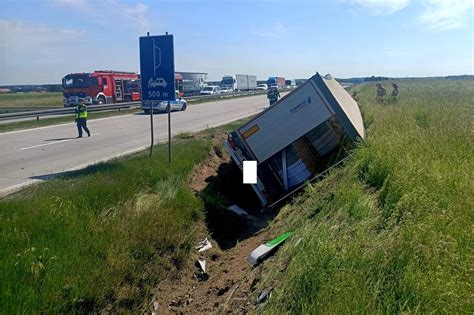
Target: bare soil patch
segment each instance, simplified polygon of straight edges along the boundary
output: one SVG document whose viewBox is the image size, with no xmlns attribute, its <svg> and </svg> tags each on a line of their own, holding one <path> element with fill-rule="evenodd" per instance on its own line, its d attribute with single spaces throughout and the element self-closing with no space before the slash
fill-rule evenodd
<svg viewBox="0 0 474 315">
<path fill-rule="evenodd" d="M 208 237 L 214 247 L 201 253 L 194 249 L 190 259 L 183 268 L 181 273 L 172 279 L 161 282 L 157 288 L 154 300 L 149 303 L 148 310 L 154 310 L 157 314 L 168 313 L 181 313 L 185 314 L 230 312 L 247 313 L 255 309 L 255 302 L 261 291 L 259 287 L 260 275 L 265 268 L 263 264 L 253 267 L 247 262 L 248 255 L 258 246 L 274 236 L 267 226 L 275 213 L 259 212 L 257 201 L 250 187 L 242 184 L 240 170 L 232 163 L 231 158 L 223 146 L 223 142 L 226 138 L 226 133 L 216 133 L 212 139 L 212 148 L 206 161 L 197 167 L 189 181 L 189 188 L 201 197 L 205 203 L 206 209 L 206 225 L 200 226 L 202 238 Z M 249 212 L 250 216 L 248 220 L 237 217 L 224 208 L 233 204 L 237 204 Z M 198 259 L 206 261 L 206 271 L 208 275 L 208 279 L 204 281 L 198 277 L 198 268 L 195 264 Z M 159 305 L 156 310 L 153 305 Z"/>
</svg>

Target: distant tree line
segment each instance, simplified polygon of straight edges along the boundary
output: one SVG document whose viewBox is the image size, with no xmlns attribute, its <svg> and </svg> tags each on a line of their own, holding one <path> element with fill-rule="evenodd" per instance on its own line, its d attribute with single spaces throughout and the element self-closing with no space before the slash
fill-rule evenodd
<svg viewBox="0 0 474 315">
<path fill-rule="evenodd" d="M 388 80 L 391 78 L 380 76 L 370 76 L 372 77 L 368 77 L 364 78 L 364 82 L 375 81 L 381 81 Z"/>
<path fill-rule="evenodd" d="M 449 76 L 445 76 L 444 78 L 447 79 L 453 79 L 458 80 L 460 79 L 464 80 L 468 79 L 470 80 L 474 79 L 474 75 L 453 75 Z"/>
</svg>

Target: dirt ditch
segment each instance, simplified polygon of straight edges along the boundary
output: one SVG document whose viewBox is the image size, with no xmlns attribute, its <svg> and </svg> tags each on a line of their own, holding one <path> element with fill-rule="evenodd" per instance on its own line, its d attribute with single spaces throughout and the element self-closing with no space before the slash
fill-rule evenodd
<svg viewBox="0 0 474 315">
<path fill-rule="evenodd" d="M 212 149 L 207 160 L 196 168 L 189 182 L 189 188 L 203 199 L 206 210 L 206 224 L 201 227 L 200 233 L 203 240 L 206 236 L 213 247 L 201 253 L 193 249 L 193 253 L 180 274 L 175 279 L 171 279 L 161 282 L 156 290 L 154 300 L 150 302 L 148 309 L 158 314 L 165 313 L 218 313 L 222 312 L 239 313 L 249 313 L 257 307 L 256 300 L 262 289 L 259 287 L 260 275 L 264 269 L 263 263 L 253 268 L 247 261 L 248 255 L 257 247 L 273 236 L 267 226 L 276 212 L 260 212 L 257 199 L 249 186 L 241 184 L 242 175 L 239 169 L 232 163 L 231 158 L 223 147 L 223 142 L 226 137 L 226 133 L 216 133 L 212 139 Z M 224 208 L 235 203 L 250 213 L 249 219 L 242 219 Z M 197 260 L 206 260 L 206 277 L 202 277 L 199 271 Z"/>
</svg>

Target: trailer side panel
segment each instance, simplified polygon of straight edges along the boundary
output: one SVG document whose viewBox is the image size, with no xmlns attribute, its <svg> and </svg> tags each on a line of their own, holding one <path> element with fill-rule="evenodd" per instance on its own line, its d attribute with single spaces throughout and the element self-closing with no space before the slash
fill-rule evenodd
<svg viewBox="0 0 474 315">
<path fill-rule="evenodd" d="M 304 135 L 329 118 L 334 115 L 334 111 L 326 105 L 317 91 L 311 84 L 305 84 L 295 93 L 288 95 L 275 105 L 265 115 L 261 115 L 257 117 L 249 123 L 239 129 L 239 134 L 253 151 L 253 155 L 261 162 L 267 159 L 293 142 L 296 139 Z"/>
</svg>

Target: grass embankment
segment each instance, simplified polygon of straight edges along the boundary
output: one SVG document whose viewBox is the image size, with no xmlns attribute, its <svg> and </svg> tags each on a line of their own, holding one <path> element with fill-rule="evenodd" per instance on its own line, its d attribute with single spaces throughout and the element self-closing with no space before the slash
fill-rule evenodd
<svg viewBox="0 0 474 315">
<path fill-rule="evenodd" d="M 277 255 L 276 261 L 267 268 L 265 283 L 279 282 L 269 304 L 264 311 L 268 313 L 392 313 L 407 312 L 430 313 L 470 313 L 474 312 L 473 291 L 473 273 L 474 173 L 474 81 L 428 80 L 400 81 L 400 99 L 398 103 L 385 106 L 376 103 L 374 83 L 365 85 L 360 89 L 360 102 L 367 127 L 367 143 L 354 150 L 354 156 L 345 167 L 334 171 L 324 180 L 307 188 L 306 192 L 280 211 L 278 223 L 281 230 L 295 230 L 294 236 Z M 277 268 L 285 271 L 281 273 L 272 272 Z"/>
<path fill-rule="evenodd" d="M 31 107 L 56 107 L 60 108 L 63 107 L 63 94 L 59 92 L 34 92 L 30 93 L 4 93 L 0 94 L 0 108 Z"/>
<path fill-rule="evenodd" d="M 0 200 L 0 313 L 43 313 L 98 312 L 106 309 L 114 312 L 128 310 L 138 312 L 142 304 L 149 301 L 151 291 L 161 279 L 175 275 L 183 264 L 195 242 L 197 227 L 203 220 L 203 203 L 187 189 L 187 180 L 195 165 L 203 161 L 208 154 L 211 144 L 210 139 L 214 131 L 205 131 L 206 137 L 190 138 L 184 134 L 173 146 L 173 160 L 171 166 L 167 163 L 166 146 L 159 146 L 151 160 L 146 153 L 89 167 L 82 171 L 29 188 L 19 194 Z M 233 129 L 235 124 L 226 127 Z"/>
</svg>

